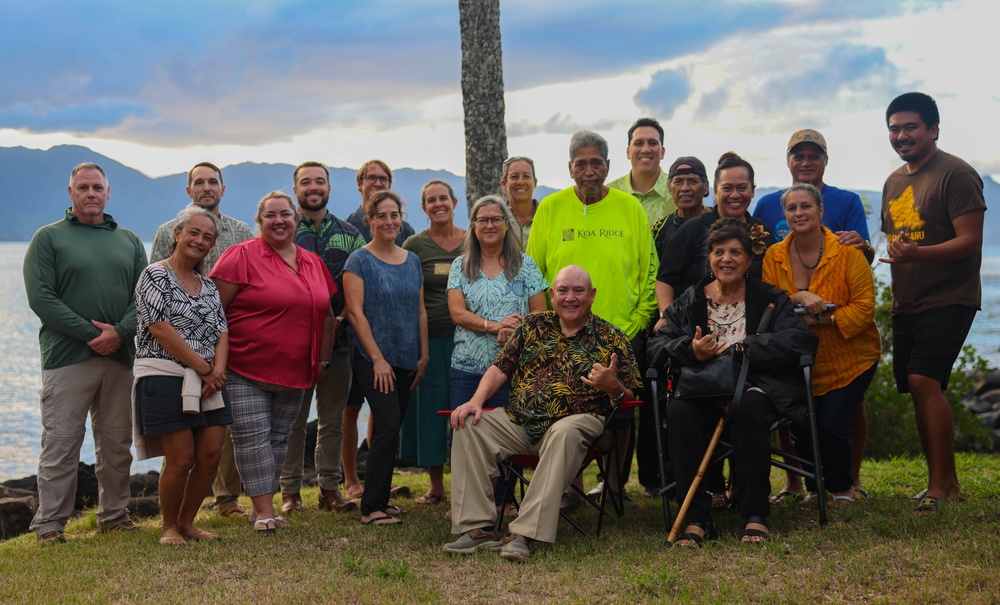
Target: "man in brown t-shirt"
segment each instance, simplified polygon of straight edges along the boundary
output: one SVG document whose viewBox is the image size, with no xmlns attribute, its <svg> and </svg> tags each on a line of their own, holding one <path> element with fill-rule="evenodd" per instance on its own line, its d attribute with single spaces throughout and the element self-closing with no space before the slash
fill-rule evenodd
<svg viewBox="0 0 1000 605">
<path fill-rule="evenodd" d="M 889 176 L 882 191 L 882 229 L 888 237 L 887 258 L 879 259 L 891 265 L 893 298 L 892 315 L 894 372 L 899 392 L 912 394 L 917 426 L 928 465 L 928 487 L 915 511 L 920 514 L 939 509 L 948 500 L 962 496 L 954 461 L 953 416 L 944 393 L 954 364 L 981 303 L 980 273 L 985 202 L 981 177 L 965 161 L 938 149 L 939 115 L 935 101 L 927 94 L 912 92 L 901 95 L 891 102 L 886 113 L 890 144 L 906 163 Z"/>
</svg>

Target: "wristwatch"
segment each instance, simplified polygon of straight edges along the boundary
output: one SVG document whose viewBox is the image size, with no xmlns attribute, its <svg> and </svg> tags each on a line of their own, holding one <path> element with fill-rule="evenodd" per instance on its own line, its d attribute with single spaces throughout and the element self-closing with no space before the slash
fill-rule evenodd
<svg viewBox="0 0 1000 605">
<path fill-rule="evenodd" d="M 628 389 L 622 385 L 622 390 L 620 394 L 616 397 L 612 398 L 612 405 L 618 405 L 623 400 Z"/>
<path fill-rule="evenodd" d="M 332 367 L 332 363 L 329 361 L 322 360 L 321 359 L 320 364 L 324 370 L 328 370 Z"/>
</svg>

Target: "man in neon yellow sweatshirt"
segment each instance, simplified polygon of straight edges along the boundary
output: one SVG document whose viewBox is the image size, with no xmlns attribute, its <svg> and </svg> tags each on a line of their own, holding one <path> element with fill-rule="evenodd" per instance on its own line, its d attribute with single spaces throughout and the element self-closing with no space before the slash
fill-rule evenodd
<svg viewBox="0 0 1000 605">
<path fill-rule="evenodd" d="M 658 261 L 644 209 L 634 197 L 604 184 L 609 168 L 607 141 L 598 134 L 581 130 L 571 138 L 569 170 L 576 186 L 549 195 L 539 204 L 526 251 L 536 262 L 550 284 L 561 268 L 570 265 L 580 265 L 589 272 L 598 291 L 605 293 L 595 301 L 593 312 L 618 327 L 633 340 L 657 312 L 654 290 Z"/>
<path fill-rule="evenodd" d="M 537 208 L 526 251 L 535 260 L 549 284 L 562 268 L 569 265 L 581 265 L 590 275 L 597 292 L 604 292 L 595 301 L 591 312 L 621 329 L 630 338 L 634 355 L 641 374 L 645 374 L 645 329 L 658 311 L 654 291 L 658 260 L 645 210 L 635 197 L 604 185 L 609 171 L 608 144 L 604 138 L 592 131 L 578 131 L 571 137 L 569 171 L 576 185 L 545 197 Z M 628 451 L 620 452 L 626 470 L 620 484 L 624 485 L 631 463 L 632 443 L 630 422 L 626 434 L 623 428 L 618 441 Z M 609 486 L 614 487 L 616 478 L 613 471 Z"/>
</svg>

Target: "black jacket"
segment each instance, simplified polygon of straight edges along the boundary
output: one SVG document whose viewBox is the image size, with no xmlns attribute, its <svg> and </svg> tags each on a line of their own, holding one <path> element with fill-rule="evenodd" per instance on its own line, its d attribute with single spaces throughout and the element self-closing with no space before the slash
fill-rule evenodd
<svg viewBox="0 0 1000 605">
<path fill-rule="evenodd" d="M 761 388 L 785 417 L 796 421 L 804 419 L 806 391 L 799 359 L 804 355 L 815 356 L 819 339 L 794 312 L 792 303 L 784 292 L 751 276 L 746 281 L 747 336 L 744 341 L 745 355 L 750 363 L 747 383 Z M 696 326 L 701 326 L 703 335 L 708 333 L 707 302 L 703 288 L 714 279 L 706 276 L 694 287 L 688 289 L 663 312 L 668 322 L 648 342 L 648 355 L 651 365 L 663 374 L 667 365 L 677 368 L 699 363 L 692 350 L 692 342 Z M 768 326 L 759 326 L 765 310 L 770 303 L 776 304 Z"/>
</svg>

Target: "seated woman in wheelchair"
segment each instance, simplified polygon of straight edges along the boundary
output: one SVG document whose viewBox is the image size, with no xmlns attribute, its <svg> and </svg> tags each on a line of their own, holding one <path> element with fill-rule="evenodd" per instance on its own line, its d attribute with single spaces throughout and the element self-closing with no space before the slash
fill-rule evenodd
<svg viewBox="0 0 1000 605">
<path fill-rule="evenodd" d="M 677 483 L 676 492 L 679 502 L 686 496 L 715 428 L 731 398 L 738 404 L 728 411 L 727 421 L 734 451 L 733 470 L 738 479 L 737 505 L 746 523 L 741 540 L 752 544 L 768 538 L 770 447 L 769 435 L 772 424 L 783 416 L 797 421 L 805 416 L 806 389 L 800 367 L 800 357 L 815 354 L 817 338 L 794 312 L 792 303 L 783 292 L 748 275 L 755 248 L 746 224 L 734 219 L 721 219 L 712 226 L 705 243 L 712 273 L 687 290 L 663 312 L 667 323 L 657 331 L 648 348 L 651 360 L 669 360 L 670 373 L 679 377 L 678 394 L 667 406 L 668 451 Z M 684 394 L 684 369 L 702 366 L 725 353 L 731 347 L 741 348 L 750 368 L 741 395 L 700 397 L 699 392 Z M 687 525 L 676 545 L 697 546 L 713 532 L 710 494 L 699 489 L 690 506 Z M 731 367 L 736 371 L 741 367 L 738 362 Z"/>
</svg>

